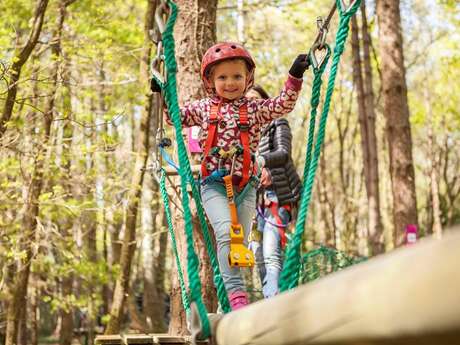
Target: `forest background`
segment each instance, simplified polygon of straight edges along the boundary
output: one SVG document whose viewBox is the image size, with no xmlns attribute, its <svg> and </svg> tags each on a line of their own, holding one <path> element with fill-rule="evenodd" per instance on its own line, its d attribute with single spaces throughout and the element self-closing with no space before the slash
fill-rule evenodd
<svg viewBox="0 0 460 345">
<path fill-rule="evenodd" d="M 148 60 L 156 54 L 149 36 L 156 1 L 24 0 L 1 0 L 0 5 L 0 106 L 2 113 L 0 130 L 0 343 L 21 344 L 91 342 L 97 332 L 127 329 L 141 332 L 166 331 L 168 319 L 177 320 L 180 313 L 180 294 L 157 183 L 150 173 L 159 122 L 156 99 L 149 92 Z M 354 41 L 351 35 L 340 66 L 322 154 L 305 233 L 305 251 L 323 243 L 353 256 L 370 256 L 389 251 L 400 244 L 404 230 L 399 223 L 394 200 L 395 190 L 407 191 L 390 173 L 395 164 L 389 153 L 392 141 L 385 99 L 385 54 L 374 1 L 367 1 L 367 24 L 360 13 L 356 16 L 360 32 Z M 416 203 L 411 216 L 419 227 L 419 236 L 441 236 L 443 231 L 460 222 L 460 82 L 460 6 L 455 0 L 405 0 L 400 3 L 407 103 L 410 127 L 406 126 L 413 146 L 405 148 L 413 160 L 402 162 L 414 169 Z M 316 17 L 327 14 L 331 5 L 326 1 L 262 0 L 192 1 L 178 1 L 179 5 L 203 7 L 216 14 L 215 20 L 207 18 L 217 32 L 217 40 L 243 41 L 257 62 L 256 81 L 274 95 L 280 90 L 292 62 L 297 54 L 308 51 L 317 34 Z M 365 158 L 359 96 L 352 42 L 364 42 L 363 26 L 369 29 L 368 54 L 372 84 L 376 156 Z M 294 130 L 294 159 L 300 174 L 304 164 L 312 75 L 307 71 L 301 97 L 294 111 L 287 116 Z M 377 206 L 370 203 L 366 164 L 375 170 L 379 195 Z M 196 64 L 200 57 L 181 50 L 187 41 L 179 41 L 175 52 Z M 181 206 L 176 199 L 175 222 L 181 230 Z M 335 16 L 327 40 L 332 45 L 338 20 Z M 168 326 L 173 333 L 182 333 L 183 321 Z M 182 100 L 194 92 L 182 88 Z M 169 191 L 174 201 L 174 185 L 169 185 Z M 257 278 L 247 274 L 257 288 Z M 116 297 L 121 290 L 128 298 Z M 211 46 L 212 36 L 204 45 Z"/>
</svg>

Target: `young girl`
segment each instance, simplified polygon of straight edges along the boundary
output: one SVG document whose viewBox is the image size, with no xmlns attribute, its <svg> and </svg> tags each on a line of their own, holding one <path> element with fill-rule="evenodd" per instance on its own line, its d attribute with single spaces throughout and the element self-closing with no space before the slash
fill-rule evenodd
<svg viewBox="0 0 460 345">
<path fill-rule="evenodd" d="M 309 65 L 308 56 L 303 54 L 298 56 L 290 69 L 288 78 L 279 96 L 271 99 L 249 99 L 244 96 L 247 90 L 253 85 L 254 77 L 255 63 L 248 51 L 238 43 L 227 42 L 214 45 L 203 56 L 201 67 L 201 77 L 209 97 L 189 103 L 180 108 L 183 127 L 197 126 L 201 128 L 200 145 L 203 152 L 202 157 L 201 175 L 202 181 L 201 195 L 204 208 L 215 233 L 219 265 L 232 308 L 236 310 L 248 304 L 248 299 L 243 281 L 238 267 L 231 267 L 229 263 L 231 217 L 227 197 L 222 188 L 222 175 L 231 174 L 235 197 L 244 191 L 244 196 L 237 208 L 238 218 L 244 230 L 246 244 L 256 204 L 256 190 L 250 183 L 254 168 L 253 158 L 258 146 L 261 128 L 275 119 L 293 110 L 301 88 L 303 74 Z"/>
</svg>

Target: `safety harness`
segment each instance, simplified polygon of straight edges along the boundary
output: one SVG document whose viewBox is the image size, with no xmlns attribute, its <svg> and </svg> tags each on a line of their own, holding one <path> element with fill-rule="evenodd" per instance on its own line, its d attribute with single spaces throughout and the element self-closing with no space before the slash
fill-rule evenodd
<svg viewBox="0 0 460 345">
<path fill-rule="evenodd" d="M 242 146 L 243 161 L 242 178 L 238 185 L 241 191 L 249 181 L 251 176 L 250 172 L 251 156 L 249 134 L 249 125 L 247 104 L 243 104 L 239 109 L 239 113 L 237 119 L 237 124 L 240 131 L 240 138 Z M 210 155 L 212 150 L 215 146 L 217 139 L 217 127 L 219 123 L 219 113 L 221 102 L 217 105 L 212 105 L 210 112 L 208 134 L 203 152 L 203 160 L 201 166 L 201 175 L 203 180 L 210 175 L 210 173 L 206 166 L 206 158 Z"/>
<path fill-rule="evenodd" d="M 219 115 L 221 102 L 217 105 L 211 105 L 208 134 L 203 152 L 204 155 L 201 167 L 202 182 L 211 181 L 216 177 L 224 182 L 225 192 L 227 196 L 231 219 L 230 230 L 230 250 L 228 259 L 231 266 L 254 266 L 254 254 L 244 246 L 244 230 L 238 219 L 237 208 L 237 203 L 233 189 L 233 172 L 235 165 L 236 157 L 241 154 L 243 155 L 243 163 L 242 178 L 238 186 L 241 191 L 240 195 L 246 193 L 249 187 L 250 175 L 251 153 L 249 143 L 249 122 L 248 118 L 247 105 L 243 104 L 239 109 L 237 120 L 237 124 L 240 131 L 240 138 L 242 146 L 238 146 L 225 150 L 216 146 L 217 138 L 217 127 L 222 120 Z M 219 163 L 217 171 L 210 172 L 206 166 L 206 159 L 209 155 L 214 155 L 219 157 Z M 231 169 L 228 173 L 221 168 L 221 160 L 232 159 Z"/>
</svg>

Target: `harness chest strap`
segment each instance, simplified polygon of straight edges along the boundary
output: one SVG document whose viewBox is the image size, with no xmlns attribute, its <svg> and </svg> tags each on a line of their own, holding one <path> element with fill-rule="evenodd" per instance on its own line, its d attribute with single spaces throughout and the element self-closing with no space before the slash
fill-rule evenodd
<svg viewBox="0 0 460 345">
<path fill-rule="evenodd" d="M 211 108 L 210 113 L 208 133 L 206 140 L 205 146 L 203 152 L 203 160 L 201 166 L 201 174 L 203 178 L 208 176 L 209 172 L 206 167 L 206 158 L 210 151 L 213 146 L 216 135 L 217 129 L 218 116 L 217 116 L 219 109 L 219 105 L 212 105 Z"/>
<path fill-rule="evenodd" d="M 250 147 L 249 140 L 249 124 L 247 106 L 248 105 L 244 104 L 239 108 L 239 122 L 238 124 L 240 132 L 240 137 L 243 148 L 243 160 L 242 179 L 240 182 L 239 187 L 242 188 L 246 185 L 249 180 L 250 176 L 249 169 L 250 171 L 251 157 Z"/>
<path fill-rule="evenodd" d="M 243 104 L 239 109 L 239 114 L 238 125 L 240 132 L 240 138 L 243 149 L 243 160 L 242 179 L 238 187 L 242 188 L 247 184 L 250 178 L 250 172 L 251 156 L 249 134 L 249 123 L 247 105 Z M 212 105 L 210 111 L 208 134 L 206 140 L 203 152 L 203 160 L 201 166 L 201 173 L 202 177 L 206 177 L 210 174 L 206 166 L 206 158 L 214 145 L 216 139 L 218 120 L 218 115 L 220 104 L 218 105 Z"/>
</svg>

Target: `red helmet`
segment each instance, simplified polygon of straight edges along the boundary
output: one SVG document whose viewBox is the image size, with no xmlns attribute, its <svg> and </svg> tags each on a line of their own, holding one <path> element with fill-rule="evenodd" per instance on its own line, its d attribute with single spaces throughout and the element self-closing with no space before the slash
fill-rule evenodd
<svg viewBox="0 0 460 345">
<path fill-rule="evenodd" d="M 240 44 L 231 42 L 226 42 L 220 43 L 214 45 L 207 50 L 203 57 L 201 65 L 201 76 L 205 87 L 208 93 L 212 93 L 212 86 L 211 82 L 208 77 L 209 68 L 216 63 L 229 59 L 236 58 L 240 58 L 246 61 L 248 66 L 249 72 L 248 83 L 247 81 L 246 90 L 252 86 L 254 82 L 254 75 L 255 63 L 248 51 Z"/>
</svg>

